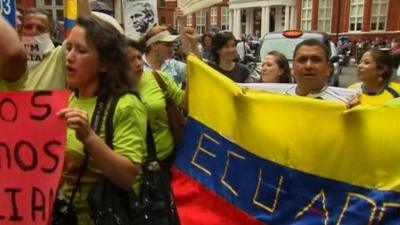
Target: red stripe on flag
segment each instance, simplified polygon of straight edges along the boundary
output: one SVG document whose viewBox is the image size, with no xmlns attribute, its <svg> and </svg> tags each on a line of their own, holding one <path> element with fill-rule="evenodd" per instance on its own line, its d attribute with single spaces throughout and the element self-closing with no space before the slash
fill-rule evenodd
<svg viewBox="0 0 400 225">
<path fill-rule="evenodd" d="M 215 193 L 209 190 L 177 168 L 173 166 L 172 171 L 172 181 L 171 183 L 174 194 L 178 212 L 181 221 L 181 225 L 227 225 L 225 224 L 234 225 L 265 225 L 240 209 L 236 207 Z"/>
</svg>

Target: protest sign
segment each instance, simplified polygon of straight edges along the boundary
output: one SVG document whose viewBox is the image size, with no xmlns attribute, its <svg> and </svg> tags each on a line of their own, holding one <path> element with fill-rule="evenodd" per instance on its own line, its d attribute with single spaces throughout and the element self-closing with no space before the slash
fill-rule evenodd
<svg viewBox="0 0 400 225">
<path fill-rule="evenodd" d="M 67 106 L 69 91 L 40 91 L 36 92 L 1 92 L 0 97 L 0 174 L 1 179 L 0 188 L 0 225 L 47 225 L 51 215 L 52 207 L 56 194 L 63 166 L 66 134 L 66 126 L 64 121 L 56 116 L 56 112 Z"/>
<path fill-rule="evenodd" d="M 16 26 L 16 7 L 15 0 L 0 0 L 0 14 L 6 18 L 8 22 L 14 26 Z"/>
<path fill-rule="evenodd" d="M 177 0 L 177 4 L 182 10 L 185 16 L 186 15 L 187 15 L 201 9 L 209 7 L 222 2 L 222 0 L 210 0 L 206 1 L 202 0 Z"/>
<path fill-rule="evenodd" d="M 123 13 L 124 18 L 125 32 L 128 37 L 135 39 L 139 38 L 142 35 L 157 22 L 158 15 L 157 12 L 157 4 L 156 0 L 126 0 L 123 2 L 124 14 Z"/>
</svg>

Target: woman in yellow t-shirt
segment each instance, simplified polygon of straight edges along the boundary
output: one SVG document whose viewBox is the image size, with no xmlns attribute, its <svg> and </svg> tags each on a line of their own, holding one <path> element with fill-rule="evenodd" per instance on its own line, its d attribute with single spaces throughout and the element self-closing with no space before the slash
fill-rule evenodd
<svg viewBox="0 0 400 225">
<path fill-rule="evenodd" d="M 125 94 L 131 87 L 128 62 L 123 51 L 124 40 L 121 34 L 111 25 L 94 16 L 78 17 L 75 25 L 66 41 L 66 54 L 65 58 L 67 70 L 66 80 L 69 86 L 75 90 L 70 97 L 69 107 L 58 112 L 58 116 L 65 119 L 68 127 L 67 134 L 67 147 L 61 189 L 66 201 L 70 200 L 75 188 L 81 168 L 85 161 L 85 154 L 89 156 L 87 165 L 80 180 L 79 189 L 73 199 L 73 206 L 77 215 L 79 225 L 90 225 L 95 224 L 90 217 L 90 209 L 87 202 L 87 196 L 93 185 L 102 174 L 110 181 L 121 188 L 126 189 L 137 187 L 137 180 L 146 147 L 145 139 L 147 119 L 146 110 L 137 97 L 131 94 Z M 113 128 L 112 150 L 105 142 L 105 123 L 107 116 L 108 103 L 106 104 L 102 122 L 98 126 L 100 131 L 96 132 L 90 126 L 92 118 L 99 118 L 99 113 L 93 113 L 102 96 L 121 96 L 117 104 L 112 118 Z"/>
<path fill-rule="evenodd" d="M 384 52 L 377 49 L 371 49 L 364 53 L 358 66 L 358 78 L 361 82 L 353 84 L 348 88 L 358 89 L 361 94 L 360 99 L 361 104 L 378 105 L 385 103 L 386 101 L 400 96 L 400 84 L 390 81 L 393 69 L 392 65 L 392 61 L 390 55 Z"/>
</svg>

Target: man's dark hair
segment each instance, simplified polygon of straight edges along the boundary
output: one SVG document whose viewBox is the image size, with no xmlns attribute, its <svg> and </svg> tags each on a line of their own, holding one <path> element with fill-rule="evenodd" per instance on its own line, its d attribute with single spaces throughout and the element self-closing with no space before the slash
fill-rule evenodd
<svg viewBox="0 0 400 225">
<path fill-rule="evenodd" d="M 329 62 L 330 55 L 329 50 L 326 45 L 325 45 L 320 41 L 316 39 L 307 39 L 303 41 L 296 45 L 293 55 L 293 60 L 295 59 L 298 49 L 303 46 L 318 47 L 319 47 L 324 51 L 327 63 L 328 62 Z"/>
<path fill-rule="evenodd" d="M 125 38 L 125 43 L 127 47 L 131 47 L 141 52 L 142 55 L 144 53 L 144 49 L 141 44 L 137 41 L 133 40 L 129 38 Z"/>
<path fill-rule="evenodd" d="M 205 33 L 201 38 L 201 44 L 204 45 L 205 38 L 209 37 L 210 39 L 211 37 L 211 41 L 213 39 L 213 35 L 209 33 Z"/>
<path fill-rule="evenodd" d="M 23 13 L 22 26 L 24 23 L 25 17 L 30 14 L 41 14 L 46 16 L 49 22 L 49 30 L 50 34 L 52 34 L 54 30 L 55 25 L 51 15 L 50 12 L 44 9 L 32 7 L 24 11 Z"/>
<path fill-rule="evenodd" d="M 212 40 L 212 48 L 211 50 L 214 57 L 216 63 L 218 64 L 220 61 L 218 51 L 224 47 L 230 40 L 234 40 L 236 42 L 235 36 L 230 32 L 224 31 L 220 32 L 219 32 L 215 35 L 214 36 Z"/>
</svg>

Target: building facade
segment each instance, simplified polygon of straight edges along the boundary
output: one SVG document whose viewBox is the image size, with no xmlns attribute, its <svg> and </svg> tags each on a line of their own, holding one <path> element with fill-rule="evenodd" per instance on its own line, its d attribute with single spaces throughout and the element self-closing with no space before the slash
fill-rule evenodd
<svg viewBox="0 0 400 225">
<path fill-rule="evenodd" d="M 272 31 L 281 31 L 295 28 L 296 22 L 296 0 L 255 0 L 251 1 L 245 0 L 232 0 L 229 2 L 230 20 L 230 26 L 232 31 L 236 37 L 240 37 L 241 34 L 248 34 L 257 36 L 261 36 Z"/>
<path fill-rule="evenodd" d="M 237 38 L 243 35 L 262 36 L 268 32 L 292 29 L 313 30 L 326 32 L 334 39 L 340 36 L 346 36 L 353 40 L 361 38 L 372 39 L 379 37 L 387 39 L 395 38 L 400 39 L 400 0 L 223 0 L 220 4 L 204 9 L 199 10 L 187 17 L 187 25 L 194 27 L 199 35 L 225 30 L 231 30 Z M 49 10 L 55 20 L 63 21 L 63 0 L 17 0 L 17 4 L 26 7 L 35 6 Z M 157 0 L 158 7 L 159 23 L 168 25 L 178 30 L 180 29 L 174 11 L 177 5 L 177 0 Z M 105 2 L 113 8 L 115 18 L 122 23 L 122 5 L 121 0 L 99 0 Z"/>
<path fill-rule="evenodd" d="M 361 38 L 373 40 L 377 37 L 388 39 L 400 39 L 400 14 L 398 13 L 400 9 L 400 0 L 296 0 L 297 10 L 297 22 L 296 26 L 298 29 L 323 31 L 328 33 L 334 39 L 340 36 L 345 36 L 352 40 L 357 40 Z"/>
<path fill-rule="evenodd" d="M 188 25 L 195 27 L 199 34 L 220 30 L 231 30 L 237 38 L 244 34 L 257 36 L 261 36 L 268 32 L 277 31 L 281 31 L 289 29 L 296 29 L 322 31 L 328 33 L 334 40 L 341 36 L 345 36 L 352 40 L 356 40 L 361 38 L 373 40 L 377 37 L 388 39 L 400 39 L 400 0 L 229 0 L 224 0 L 222 4 L 205 9 L 199 11 L 188 16 Z M 169 0 L 170 8 L 176 7 L 176 0 Z M 166 19 L 166 24 L 174 24 Z M 175 21 L 173 17 L 171 21 Z"/>
</svg>

